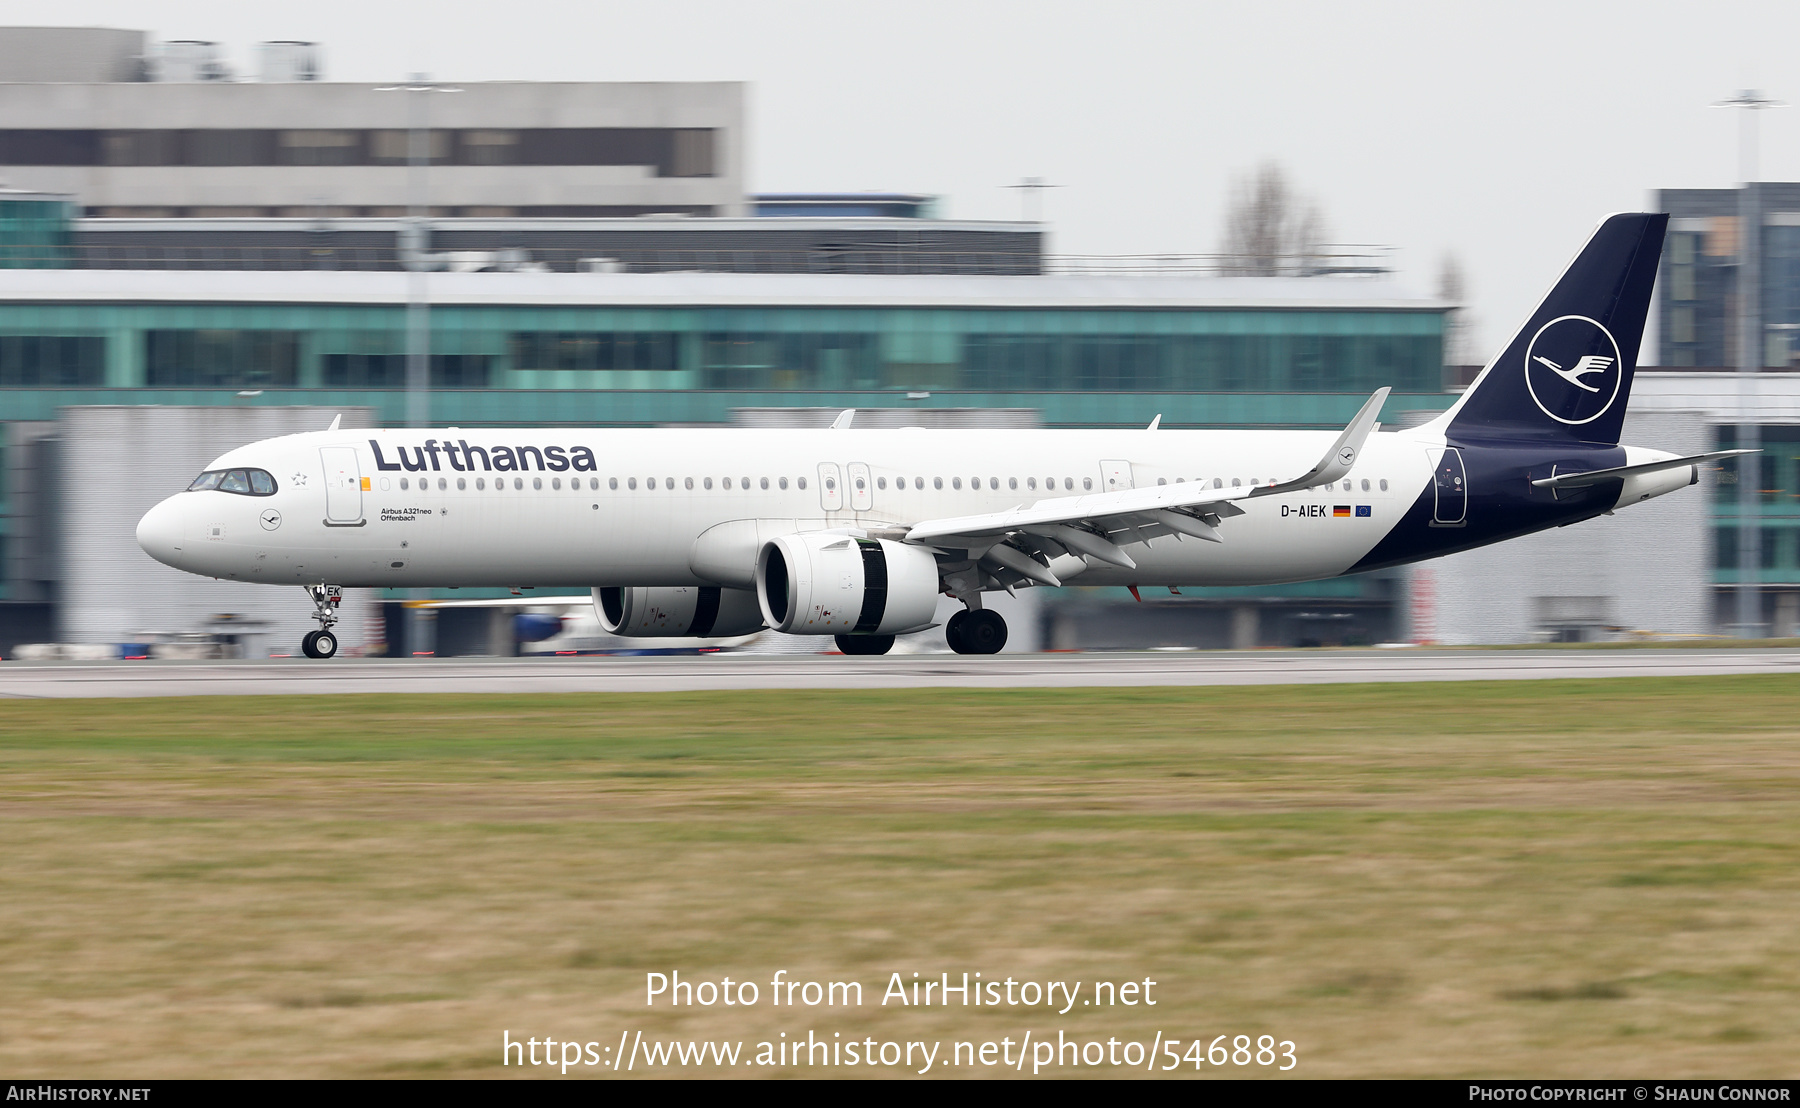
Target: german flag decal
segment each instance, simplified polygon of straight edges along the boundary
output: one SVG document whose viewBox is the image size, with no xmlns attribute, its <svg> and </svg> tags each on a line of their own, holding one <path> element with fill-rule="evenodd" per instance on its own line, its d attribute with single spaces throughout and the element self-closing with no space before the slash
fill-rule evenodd
<svg viewBox="0 0 1800 1108">
<path fill-rule="evenodd" d="M 1352 507 L 1348 505 L 1335 505 L 1333 508 L 1333 518 L 1348 518 L 1352 516 Z"/>
</svg>

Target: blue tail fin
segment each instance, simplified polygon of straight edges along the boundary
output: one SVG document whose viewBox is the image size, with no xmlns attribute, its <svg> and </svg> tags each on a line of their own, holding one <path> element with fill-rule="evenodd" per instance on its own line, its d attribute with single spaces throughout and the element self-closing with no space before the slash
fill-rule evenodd
<svg viewBox="0 0 1800 1108">
<path fill-rule="evenodd" d="M 1526 439 L 1617 444 L 1635 369 L 1668 217 L 1658 212 L 1607 216 L 1505 350 L 1489 364 L 1447 418 L 1451 437 L 1474 439 Z"/>
</svg>

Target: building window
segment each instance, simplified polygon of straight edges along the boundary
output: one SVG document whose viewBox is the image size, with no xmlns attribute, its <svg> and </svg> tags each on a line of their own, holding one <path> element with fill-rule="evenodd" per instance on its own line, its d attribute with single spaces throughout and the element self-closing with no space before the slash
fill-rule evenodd
<svg viewBox="0 0 1800 1108">
<path fill-rule="evenodd" d="M 465 130 L 460 133 L 460 160 L 463 164 L 480 165 L 510 165 L 516 162 L 520 134 L 514 130 Z"/>
<path fill-rule="evenodd" d="M 520 370 L 563 370 L 596 371 L 625 370 L 671 371 L 679 369 L 679 334 L 673 332 L 520 332 L 511 335 L 509 341 L 513 368 Z"/>
<path fill-rule="evenodd" d="M 708 332 L 701 337 L 701 369 L 704 387 L 715 389 L 863 389 L 884 387 L 883 370 L 877 334 L 860 333 L 777 332 Z"/>
<path fill-rule="evenodd" d="M 334 387 L 367 388 L 404 388 L 407 384 L 407 356 L 403 354 L 326 354 L 321 358 L 323 384 Z M 486 355 L 435 354 L 430 356 L 430 379 L 433 388 L 484 388 L 489 386 L 492 358 Z"/>
<path fill-rule="evenodd" d="M 105 383 L 105 339 L 96 337 L 0 335 L 0 386 L 99 386 Z"/>
<path fill-rule="evenodd" d="M 411 133 L 407 130 L 376 130 L 366 132 L 368 165 L 409 165 L 411 158 Z M 428 161 L 433 164 L 448 163 L 453 138 L 451 131 L 435 129 L 426 133 Z"/>
<path fill-rule="evenodd" d="M 409 163 L 411 133 L 404 129 L 229 129 L 225 128 L 102 130 L 32 128 L 0 130 L 0 164 L 27 166 L 133 165 L 138 166 L 401 165 Z M 643 166 L 659 177 L 709 177 L 718 175 L 717 130 L 693 128 L 571 128 L 438 130 L 428 131 L 429 160 L 434 164 Z"/>
<path fill-rule="evenodd" d="M 351 130 L 289 130 L 278 132 L 276 157 L 281 164 L 314 166 L 359 164 L 362 160 L 361 133 Z"/>
<path fill-rule="evenodd" d="M 193 166 L 248 166 L 277 164 L 275 131 L 239 129 L 209 129 L 188 130 L 181 133 L 182 164 Z"/>
<path fill-rule="evenodd" d="M 145 332 L 146 356 L 146 383 L 153 387 L 243 387 L 248 386 L 293 387 L 298 381 L 299 331 L 222 330 L 154 330 Z"/>
<path fill-rule="evenodd" d="M 675 177 L 706 177 L 715 176 L 715 131 L 708 129 L 678 129 L 671 132 L 671 149 L 666 176 Z"/>
</svg>

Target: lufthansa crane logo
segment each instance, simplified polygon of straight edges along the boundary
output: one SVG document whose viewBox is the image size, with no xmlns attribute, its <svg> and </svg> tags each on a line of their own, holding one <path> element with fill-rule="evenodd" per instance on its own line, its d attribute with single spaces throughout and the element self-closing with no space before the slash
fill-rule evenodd
<svg viewBox="0 0 1800 1108">
<path fill-rule="evenodd" d="M 1605 327 L 1589 317 L 1569 315 L 1553 319 L 1538 330 L 1527 349 L 1524 369 L 1527 387 L 1534 402 L 1550 418 L 1566 425 L 1581 425 L 1594 421 L 1609 410 L 1623 386 L 1622 357 L 1617 342 Z"/>
</svg>

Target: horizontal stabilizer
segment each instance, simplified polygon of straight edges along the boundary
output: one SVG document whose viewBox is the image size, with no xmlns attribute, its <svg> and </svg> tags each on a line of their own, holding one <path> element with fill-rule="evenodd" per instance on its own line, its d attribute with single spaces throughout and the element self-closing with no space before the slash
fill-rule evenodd
<svg viewBox="0 0 1800 1108">
<path fill-rule="evenodd" d="M 1681 467 L 1718 459 L 1759 452 L 1751 449 L 1734 449 L 1578 473 L 1564 474 L 1533 480 L 1532 485 L 1539 488 L 1558 489 L 1585 487 L 1605 481 Z"/>
</svg>

